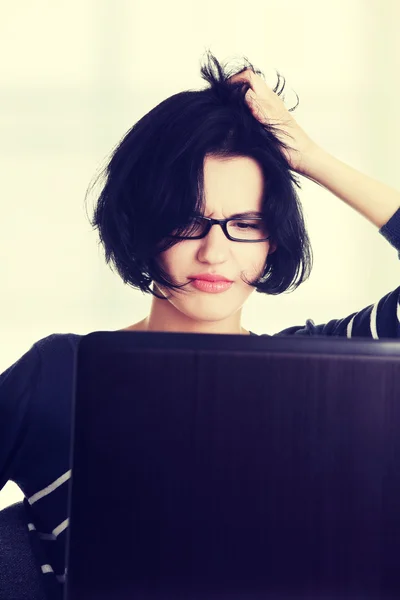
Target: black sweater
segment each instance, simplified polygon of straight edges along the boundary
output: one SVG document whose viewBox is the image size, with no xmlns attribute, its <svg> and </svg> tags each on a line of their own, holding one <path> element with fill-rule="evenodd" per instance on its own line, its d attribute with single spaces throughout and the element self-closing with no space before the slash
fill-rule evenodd
<svg viewBox="0 0 400 600">
<path fill-rule="evenodd" d="M 71 478 L 70 457 L 72 381 L 74 356 L 81 334 L 53 334 L 35 343 L 27 353 L 0 375 L 0 490 L 8 480 L 14 481 L 24 493 L 24 503 L 27 510 L 27 523 L 38 567 L 43 574 L 43 581 L 49 600 L 61 599 L 65 580 L 66 536 L 68 525 L 67 507 L 69 484 Z M 307 319 L 306 326 L 297 326 L 286 329 L 274 335 L 312 335 L 384 338 L 400 338 L 400 287 L 382 298 L 375 304 L 345 318 L 318 325 Z M 400 208 L 379 232 L 400 252 Z"/>
</svg>

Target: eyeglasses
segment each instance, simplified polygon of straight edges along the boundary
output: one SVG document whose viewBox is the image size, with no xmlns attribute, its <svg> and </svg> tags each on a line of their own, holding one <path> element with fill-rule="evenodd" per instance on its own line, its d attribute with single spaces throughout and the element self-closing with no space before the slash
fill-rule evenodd
<svg viewBox="0 0 400 600">
<path fill-rule="evenodd" d="M 200 216 L 193 219 L 180 235 L 173 234 L 168 237 L 179 239 L 201 239 L 207 236 L 212 226 L 217 224 L 220 225 L 226 237 L 232 241 L 250 243 L 256 243 L 268 240 L 272 236 L 269 236 L 262 217 L 254 217 L 242 219 L 235 219 L 233 218 L 221 220 Z"/>
</svg>

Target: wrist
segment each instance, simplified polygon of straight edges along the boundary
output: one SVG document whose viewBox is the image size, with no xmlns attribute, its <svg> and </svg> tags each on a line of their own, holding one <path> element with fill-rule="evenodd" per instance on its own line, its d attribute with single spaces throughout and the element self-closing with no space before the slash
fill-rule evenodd
<svg viewBox="0 0 400 600">
<path fill-rule="evenodd" d="M 318 174 L 329 156 L 329 154 L 321 147 L 316 143 L 310 140 L 306 148 L 302 153 L 298 171 L 298 173 L 308 178 L 318 181 Z"/>
</svg>

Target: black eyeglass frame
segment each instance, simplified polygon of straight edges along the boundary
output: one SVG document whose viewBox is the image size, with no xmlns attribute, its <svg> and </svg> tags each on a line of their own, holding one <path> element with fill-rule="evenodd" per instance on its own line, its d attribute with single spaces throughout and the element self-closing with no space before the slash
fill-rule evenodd
<svg viewBox="0 0 400 600">
<path fill-rule="evenodd" d="M 171 238 L 183 240 L 188 239 L 201 239 L 207 236 L 212 226 L 216 224 L 220 225 L 224 233 L 228 240 L 241 243 L 258 243 L 266 241 L 270 239 L 271 235 L 265 238 L 258 240 L 244 240 L 235 238 L 231 236 L 228 231 L 228 223 L 231 221 L 254 221 L 261 222 L 264 220 L 260 217 L 256 217 L 230 218 L 221 220 L 208 217 L 198 216 L 194 219 L 201 219 L 208 222 L 204 232 L 198 236 L 182 236 L 170 235 Z"/>
</svg>

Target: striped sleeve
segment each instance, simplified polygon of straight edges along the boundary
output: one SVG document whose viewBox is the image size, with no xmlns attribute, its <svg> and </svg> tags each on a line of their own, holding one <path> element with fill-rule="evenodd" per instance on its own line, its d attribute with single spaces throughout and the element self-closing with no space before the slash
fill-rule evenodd
<svg viewBox="0 0 400 600">
<path fill-rule="evenodd" d="M 349 338 L 358 337 L 364 337 L 376 339 L 400 338 L 400 286 L 398 288 L 384 296 L 378 302 L 367 307 L 342 319 L 338 319 L 332 320 L 325 324 L 315 325 L 313 321 L 308 319 L 305 326 L 294 326 L 286 329 L 276 334 L 276 336 L 293 335 L 313 336 L 317 335 L 324 336 L 340 336 Z"/>
<path fill-rule="evenodd" d="M 366 337 L 374 339 L 400 338 L 400 286 L 397 289 L 387 294 L 376 303 L 369 306 L 340 320 L 332 320 L 326 324 L 320 325 L 314 325 L 312 321 L 308 321 L 306 327 L 309 330 L 308 335 L 341 336 L 349 338 L 356 337 Z"/>
</svg>

